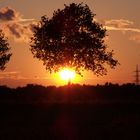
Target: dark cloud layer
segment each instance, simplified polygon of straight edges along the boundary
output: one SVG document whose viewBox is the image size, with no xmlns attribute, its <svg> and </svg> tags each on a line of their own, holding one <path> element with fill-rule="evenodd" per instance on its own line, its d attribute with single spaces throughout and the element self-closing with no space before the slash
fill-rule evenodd
<svg viewBox="0 0 140 140">
<path fill-rule="evenodd" d="M 17 17 L 18 19 L 20 15 L 13 9 L 8 7 L 7 7 L 0 9 L 0 20 L 8 21 L 17 19 Z"/>
<path fill-rule="evenodd" d="M 29 41 L 29 40 L 32 34 L 32 27 L 34 20 L 32 19 L 23 19 L 21 14 L 14 9 L 13 9 L 9 7 L 5 7 L 1 9 L 0 10 L 0 19 L 1 25 L 0 23 L 0 28 L 5 29 L 3 30 L 5 34 L 7 37 L 11 37 L 18 41 L 30 42 Z"/>
</svg>

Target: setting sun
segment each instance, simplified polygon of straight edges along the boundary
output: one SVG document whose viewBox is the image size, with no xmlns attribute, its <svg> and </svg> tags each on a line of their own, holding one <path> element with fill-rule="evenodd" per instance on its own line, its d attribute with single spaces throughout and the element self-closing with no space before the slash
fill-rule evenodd
<svg viewBox="0 0 140 140">
<path fill-rule="evenodd" d="M 74 80 L 75 76 L 75 71 L 73 70 L 71 70 L 67 68 L 64 69 L 59 72 L 60 79 L 61 78 L 63 80 L 67 81 L 71 80 L 69 81 Z"/>
</svg>

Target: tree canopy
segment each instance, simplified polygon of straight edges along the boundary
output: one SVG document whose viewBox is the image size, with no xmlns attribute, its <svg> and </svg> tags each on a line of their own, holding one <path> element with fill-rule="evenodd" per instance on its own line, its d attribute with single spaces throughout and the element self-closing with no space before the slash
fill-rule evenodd
<svg viewBox="0 0 140 140">
<path fill-rule="evenodd" d="M 1 29 L 0 31 L 0 70 L 4 70 L 6 66 L 5 66 L 8 61 L 10 60 L 11 54 L 10 52 L 9 54 L 10 47 L 9 49 L 9 45 L 6 38 L 5 37 L 3 32 L 2 31 Z"/>
<path fill-rule="evenodd" d="M 81 74 L 81 70 L 89 70 L 93 72 L 97 75 L 101 75 L 106 74 L 107 71 L 106 66 L 107 63 L 113 69 L 119 62 L 113 58 L 113 51 L 107 51 L 107 46 L 104 42 L 104 38 L 106 35 L 106 29 L 94 19 L 95 15 L 96 14 L 92 13 L 88 6 L 82 3 L 78 4 L 73 3 L 69 5 L 65 5 L 64 9 L 60 10 L 54 11 L 53 15 L 50 19 L 46 16 L 42 16 L 41 20 L 38 25 L 34 26 L 34 32 L 31 43 L 31 51 L 34 57 L 42 60 L 47 70 L 56 72 L 57 71 L 64 67 L 69 67 L 75 69 L 77 73 Z"/>
</svg>

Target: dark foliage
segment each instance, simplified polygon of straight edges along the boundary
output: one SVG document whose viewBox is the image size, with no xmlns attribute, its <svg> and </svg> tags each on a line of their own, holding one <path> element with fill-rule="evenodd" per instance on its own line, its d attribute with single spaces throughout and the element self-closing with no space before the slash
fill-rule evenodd
<svg viewBox="0 0 140 140">
<path fill-rule="evenodd" d="M 77 4 L 73 3 L 68 6 L 65 4 L 65 8 L 61 10 L 59 9 L 53 13 L 53 17 L 49 19 L 45 16 L 42 17 L 39 25 L 34 27 L 34 35 L 32 39 L 31 50 L 34 56 L 40 60 L 42 60 L 44 65 L 46 66 L 46 70 L 57 72 L 60 68 L 67 67 L 74 68 L 80 75 L 82 70 L 89 70 L 93 72 L 97 75 L 103 75 L 107 73 L 106 64 L 113 68 L 118 64 L 118 61 L 113 58 L 113 51 L 107 51 L 107 47 L 104 42 L 104 38 L 106 35 L 106 30 L 101 24 L 97 23 L 94 19 L 95 14 L 93 14 L 87 5 L 81 4 Z"/>
<path fill-rule="evenodd" d="M 74 85 L 59 87 L 52 86 L 48 87 L 44 87 L 39 85 L 35 85 L 29 84 L 27 86 L 23 87 L 19 87 L 15 89 L 11 89 L 5 86 L 1 86 L 0 89 L 0 102 L 6 101 L 9 102 L 9 101 L 17 103 L 30 104 L 39 104 L 37 103 L 44 104 L 55 104 L 53 103 L 64 104 L 84 104 L 97 104 L 95 103 L 103 104 L 118 103 L 122 103 L 131 102 L 138 103 L 140 100 L 140 86 L 138 86 L 134 84 L 126 84 L 119 86 L 121 85 L 116 84 L 106 83 L 105 85 L 89 86 L 84 85 L 82 86 L 78 85 Z"/>
<path fill-rule="evenodd" d="M 140 121 L 140 86 L 132 84 L 117 85 L 117 84 L 106 83 L 105 85 L 89 86 L 84 85 L 82 86 L 78 85 L 74 85 L 61 87 L 56 87 L 52 86 L 48 87 L 44 87 L 39 85 L 34 85 L 30 84 L 24 87 L 19 87 L 15 89 L 12 89 L 5 86 L 0 86 L 0 139 L 3 140 L 69 140 L 102 140 L 106 139 L 113 140 L 126 140 L 139 139 L 140 137 L 139 133 Z"/>
<path fill-rule="evenodd" d="M 12 89 L 5 86 L 0 86 L 0 140 L 47 140 L 45 139 L 53 140 L 102 140 L 106 139 L 113 140 L 126 140 L 139 139 L 140 137 L 139 133 L 140 121 L 140 87 L 133 84 L 118 85 L 116 84 L 107 83 L 104 85 L 90 86 L 82 85 L 84 86 L 76 85 L 57 87 L 52 86 L 48 87 L 44 87 L 39 85 L 34 85 L 30 84 L 24 87 L 19 87 L 15 89 Z"/>
<path fill-rule="evenodd" d="M 9 49 L 9 45 L 6 38 L 5 37 L 1 29 L 0 31 L 0 70 L 4 70 L 5 68 L 6 63 L 10 60 L 11 54 L 12 53 L 8 53 L 10 48 Z"/>
</svg>

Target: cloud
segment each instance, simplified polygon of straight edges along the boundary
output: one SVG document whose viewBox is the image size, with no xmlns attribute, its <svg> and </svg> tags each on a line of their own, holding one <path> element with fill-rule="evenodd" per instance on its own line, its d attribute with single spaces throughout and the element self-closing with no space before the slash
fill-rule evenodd
<svg viewBox="0 0 140 140">
<path fill-rule="evenodd" d="M 0 75 L 4 75 L 11 74 L 17 74 L 21 72 L 15 71 L 10 71 L 8 72 L 0 72 Z"/>
<path fill-rule="evenodd" d="M 113 19 L 114 20 L 108 20 L 104 21 L 103 25 L 104 25 L 107 30 L 112 31 L 122 31 L 123 33 L 128 32 L 132 32 L 137 34 L 131 36 L 129 39 L 133 41 L 137 41 L 135 42 L 140 43 L 140 28 L 133 27 L 135 26 L 133 21 L 125 20 L 126 19 L 121 19 L 117 20 Z"/>
<path fill-rule="evenodd" d="M 52 79 L 52 78 L 44 76 L 35 76 L 37 75 L 33 76 L 24 76 L 20 73 L 22 72 L 16 71 L 6 71 L 8 72 L 3 71 L 5 72 L 0 72 L 0 80 L 47 80 L 45 79 L 49 80 Z"/>
<path fill-rule="evenodd" d="M 29 42 L 30 40 L 30 38 L 32 34 L 32 27 L 35 23 L 35 20 L 33 19 L 26 19 L 22 18 L 23 16 L 18 12 L 16 10 L 9 7 L 5 7 L 0 9 L 0 24 L 1 22 L 0 27 L 1 29 L 5 29 L 3 31 L 8 38 L 11 37 L 15 39 L 16 41 L 20 41 Z"/>
<path fill-rule="evenodd" d="M 140 34 L 136 34 L 138 35 L 134 35 L 130 37 L 130 40 L 137 42 L 135 43 L 140 43 Z"/>
<path fill-rule="evenodd" d="M 107 30 L 121 31 L 128 31 L 140 33 L 140 29 L 134 28 L 118 28 L 109 26 L 105 26 Z"/>
<path fill-rule="evenodd" d="M 0 11 L 0 20 L 3 21 L 10 21 L 25 22 L 34 21 L 34 19 L 27 19 L 21 18 L 24 16 L 22 15 L 14 9 L 13 9 L 10 7 L 3 7 L 5 8 L 1 8 Z"/>
<path fill-rule="evenodd" d="M 104 21 L 104 24 L 107 30 L 122 31 L 128 31 L 140 33 L 140 28 L 134 28 L 133 25 L 134 27 L 134 22 L 127 20 L 122 19 L 116 20 L 112 19 L 114 20 L 108 20 Z"/>
<path fill-rule="evenodd" d="M 13 9 L 8 7 L 3 7 L 5 8 L 1 8 L 0 11 L 0 20 L 5 21 L 9 21 L 14 20 L 22 17 L 20 17 L 21 15 Z"/>
<path fill-rule="evenodd" d="M 112 26 L 110 27 L 122 28 L 127 27 L 134 24 L 133 22 L 128 20 L 122 19 L 115 19 L 117 20 L 113 19 L 111 20 L 109 20 L 105 21 L 105 25 Z"/>
<path fill-rule="evenodd" d="M 16 22 L 18 23 L 12 23 L 4 25 L 6 26 L 5 32 L 6 30 L 6 35 L 11 37 L 15 37 L 13 38 L 17 41 L 20 41 L 29 42 L 30 38 L 32 34 L 32 28 L 31 24 L 25 24 L 21 23 L 23 24 Z"/>
<path fill-rule="evenodd" d="M 21 76 L 20 72 L 16 71 L 11 71 L 7 72 L 1 72 L 0 75 L 0 79 L 14 79 L 18 80 L 19 79 L 27 79 L 25 77 Z"/>
</svg>

